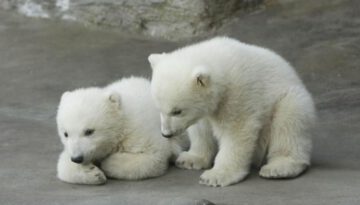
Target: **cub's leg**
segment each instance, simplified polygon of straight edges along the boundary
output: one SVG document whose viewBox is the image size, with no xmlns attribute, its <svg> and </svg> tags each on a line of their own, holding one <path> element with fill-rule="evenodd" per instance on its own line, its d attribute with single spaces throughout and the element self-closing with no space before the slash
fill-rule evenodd
<svg viewBox="0 0 360 205">
<path fill-rule="evenodd" d="M 164 153 L 134 153 L 122 152 L 118 152 L 111 155 L 102 162 L 101 167 L 104 172 L 105 172 L 106 176 L 119 179 L 137 180 L 140 179 L 155 177 L 162 175 L 165 173 L 168 167 L 169 156 Z"/>
<path fill-rule="evenodd" d="M 99 168 L 92 164 L 84 165 L 75 163 L 70 160 L 70 157 L 64 150 L 60 155 L 57 166 L 57 177 L 61 180 L 69 183 L 84 184 L 104 184 L 107 180 L 104 174 Z"/>
<path fill-rule="evenodd" d="M 200 184 L 217 187 L 218 186 L 224 187 L 238 182 L 245 178 L 248 174 L 251 162 L 252 157 L 256 143 L 258 135 L 260 124 L 255 120 L 249 119 L 244 126 L 238 129 L 234 129 L 230 131 L 223 131 L 223 136 L 218 136 L 219 140 L 219 151 L 215 159 L 214 167 L 211 169 L 206 171 L 201 175 L 200 180 Z"/>
<path fill-rule="evenodd" d="M 195 169 L 197 170 L 202 169 L 206 169 L 211 167 L 214 156 L 216 152 L 216 144 L 213 135 L 211 127 L 208 121 L 204 119 L 200 121 L 194 125 L 188 128 L 188 130 L 190 141 L 190 149 L 187 151 L 180 153 L 180 154 L 175 163 L 177 167 L 187 169 Z"/>
<path fill-rule="evenodd" d="M 267 163 L 260 170 L 260 176 L 267 178 L 283 178 L 296 177 L 304 171 L 310 163 L 310 154 L 312 145 L 310 135 L 310 130 L 313 125 L 315 117 L 315 110 L 311 97 L 304 88 L 296 88 L 289 89 L 289 91 L 277 104 L 273 114 L 269 136 L 269 145 L 267 159 Z"/>
</svg>

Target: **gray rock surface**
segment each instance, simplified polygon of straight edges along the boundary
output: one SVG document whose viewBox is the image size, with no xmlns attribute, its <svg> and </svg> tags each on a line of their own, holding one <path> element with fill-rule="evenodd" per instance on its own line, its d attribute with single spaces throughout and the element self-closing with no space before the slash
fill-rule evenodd
<svg viewBox="0 0 360 205">
<path fill-rule="evenodd" d="M 55 117 L 58 102 L 62 92 L 76 88 L 96 85 L 101 86 L 124 76 L 137 75 L 149 77 L 151 72 L 146 59 L 149 53 L 156 52 L 169 51 L 190 42 L 180 42 L 176 43 L 159 40 L 145 40 L 137 37 L 121 35 L 117 32 L 95 29 L 88 29 L 69 22 L 56 22 L 25 18 L 11 13 L 0 11 L 0 187 L 0 205 L 58 205 L 62 204 L 83 205 L 108 205 L 112 204 L 155 205 L 167 203 L 176 205 L 195 204 L 203 198 L 219 205 L 331 205 L 358 205 L 360 200 L 360 98 L 360 17 L 358 0 L 302 0 L 292 3 L 272 6 L 266 10 L 250 15 L 240 16 L 238 21 L 230 23 L 220 32 L 247 42 L 271 48 L 289 60 L 294 66 L 314 96 L 319 111 L 319 122 L 314 133 L 314 147 L 312 167 L 309 171 L 300 177 L 292 180 L 266 180 L 258 177 L 258 170 L 254 169 L 246 180 L 236 185 L 223 188 L 212 188 L 199 185 L 198 181 L 201 171 L 192 171 L 182 170 L 172 167 L 165 176 L 142 181 L 132 181 L 110 180 L 105 186 L 86 186 L 65 184 L 56 179 L 56 161 L 62 147 L 56 132 Z"/>
<path fill-rule="evenodd" d="M 232 17 L 234 13 L 242 8 L 253 7 L 263 1 L 261 0 L 228 0 L 226 1 L 218 0 L 122 0 L 0 0 L 0 8 L 9 10 L 13 9 L 27 16 L 45 18 L 57 18 L 66 20 L 77 21 L 89 25 L 95 25 L 114 28 L 131 33 L 140 33 L 147 36 L 160 37 L 171 39 L 189 38 L 213 31 L 220 27 L 225 20 Z"/>
</svg>

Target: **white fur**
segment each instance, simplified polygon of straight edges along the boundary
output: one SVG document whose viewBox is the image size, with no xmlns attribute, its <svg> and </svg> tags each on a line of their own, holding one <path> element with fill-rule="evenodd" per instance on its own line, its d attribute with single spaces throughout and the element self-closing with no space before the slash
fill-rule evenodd
<svg viewBox="0 0 360 205">
<path fill-rule="evenodd" d="M 106 176 L 121 179 L 140 179 L 158 176 L 164 174 L 168 166 L 168 162 L 171 157 L 180 153 L 182 143 L 177 139 L 168 139 L 161 137 L 159 114 L 151 99 L 150 90 L 150 82 L 144 78 L 131 78 L 123 79 L 104 88 L 86 88 L 64 93 L 61 99 L 57 116 L 58 132 L 65 149 L 59 158 L 57 169 L 59 179 L 70 183 L 91 184 L 101 184 L 106 182 Z M 81 156 L 85 157 L 83 163 L 78 164 L 71 161 L 71 157 Z M 84 135 L 85 129 L 95 129 L 89 137 Z M 102 166 L 95 166 L 96 162 L 100 162 Z M 66 131 L 69 137 L 63 136 Z"/>
<path fill-rule="evenodd" d="M 177 165 L 184 168 L 192 168 L 207 167 L 201 158 L 206 161 L 212 158 L 216 149 L 210 139 L 213 133 L 217 138 L 219 149 L 212 168 L 204 172 L 200 178 L 200 183 L 212 186 L 225 186 L 239 182 L 248 174 L 252 159 L 259 164 L 265 162 L 260 171 L 260 176 L 268 178 L 279 178 L 294 177 L 302 173 L 310 163 L 311 140 L 309 132 L 315 118 L 315 111 L 312 98 L 292 67 L 282 58 L 275 53 L 267 49 L 243 43 L 227 37 L 218 37 L 213 39 L 179 49 L 167 54 L 153 54 L 148 57 L 153 70 L 152 81 L 152 93 L 156 104 L 161 111 L 161 120 L 162 132 L 168 135 L 177 135 L 190 127 L 191 147 L 189 151 L 181 154 L 178 159 Z M 208 121 L 212 130 L 192 133 L 191 130 L 201 129 L 197 123 L 200 119 Z M 181 114 L 174 115 L 174 110 L 182 110 Z"/>
</svg>

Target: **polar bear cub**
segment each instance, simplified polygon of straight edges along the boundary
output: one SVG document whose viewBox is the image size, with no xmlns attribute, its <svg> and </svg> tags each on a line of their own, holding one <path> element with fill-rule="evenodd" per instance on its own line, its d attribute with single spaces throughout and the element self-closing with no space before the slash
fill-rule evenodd
<svg viewBox="0 0 360 205">
<path fill-rule="evenodd" d="M 315 111 L 312 98 L 292 67 L 285 60 L 275 53 L 267 49 L 243 43 L 227 37 L 217 37 L 212 39 L 182 48 L 169 53 L 157 54 L 151 54 L 148 58 L 153 71 L 151 86 L 153 98 L 161 113 L 161 125 L 163 135 L 168 137 L 175 136 L 183 132 L 188 128 L 195 131 L 191 133 L 196 134 L 196 130 L 200 130 L 204 133 L 204 126 L 199 126 L 198 120 L 210 122 L 208 133 L 213 133 L 218 142 L 218 152 L 215 158 L 213 167 L 202 174 L 199 183 L 211 186 L 226 186 L 239 182 L 248 174 L 251 162 L 255 160 L 259 163 L 265 162 L 260 171 L 260 176 L 267 178 L 281 178 L 294 177 L 303 172 L 310 163 L 311 140 L 309 131 L 315 120 Z M 190 150 L 179 155 L 177 165 L 184 168 L 203 167 L 209 166 L 206 162 L 216 153 L 211 140 L 195 136 L 190 136 L 191 142 Z M 208 134 L 209 139 L 213 134 Z"/>
<path fill-rule="evenodd" d="M 150 82 L 145 79 L 132 77 L 118 81 L 104 88 L 91 88 L 79 89 L 63 94 L 58 108 L 57 119 L 58 133 L 64 146 L 64 150 L 60 155 L 57 167 L 57 177 L 66 182 L 84 184 L 100 184 L 105 183 L 107 177 L 133 180 L 154 177 L 164 174 L 168 166 L 168 162 L 171 157 L 177 155 L 181 150 L 181 141 L 163 138 L 161 136 L 159 114 L 152 101 L 150 91 Z"/>
</svg>

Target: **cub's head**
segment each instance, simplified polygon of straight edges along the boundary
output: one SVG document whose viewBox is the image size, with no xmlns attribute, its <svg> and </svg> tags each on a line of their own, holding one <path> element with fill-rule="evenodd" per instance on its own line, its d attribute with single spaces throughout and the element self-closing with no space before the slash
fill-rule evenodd
<svg viewBox="0 0 360 205">
<path fill-rule="evenodd" d="M 187 61 L 177 59 L 169 54 L 151 54 L 148 59 L 151 65 L 153 71 L 152 75 L 151 88 L 152 95 L 156 105 L 160 109 L 161 125 L 161 130 L 164 137 L 171 137 L 180 134 L 190 126 L 209 113 L 213 109 L 212 100 L 212 84 L 210 75 L 207 67 L 202 65 L 197 65 Z"/>
<path fill-rule="evenodd" d="M 62 95 L 58 109 L 57 116 L 57 124 L 58 132 L 65 149 L 70 154 L 72 162 L 86 164 L 103 158 L 110 154 L 117 144 L 118 137 L 121 130 L 121 121 L 120 96 L 116 93 L 109 93 L 97 88 L 88 88 L 86 89 L 80 89 L 70 92 L 66 92 Z"/>
</svg>

